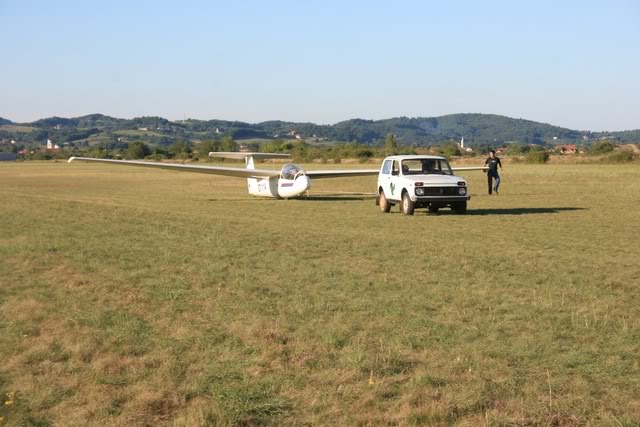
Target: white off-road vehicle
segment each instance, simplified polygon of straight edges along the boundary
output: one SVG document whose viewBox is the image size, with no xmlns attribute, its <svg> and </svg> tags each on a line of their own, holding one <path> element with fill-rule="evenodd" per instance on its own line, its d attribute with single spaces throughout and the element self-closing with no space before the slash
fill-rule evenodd
<svg viewBox="0 0 640 427">
<path fill-rule="evenodd" d="M 446 158 L 440 156 L 418 155 L 390 156 L 384 160 L 378 176 L 376 203 L 382 212 L 387 213 L 395 203 L 399 203 L 401 211 L 407 215 L 413 215 L 415 209 L 425 207 L 432 213 L 437 213 L 440 208 L 449 207 L 457 214 L 465 214 L 467 209 L 467 202 L 470 198 L 466 180 L 453 174 L 454 172 Z M 480 168 L 460 168 L 460 170 L 482 169 Z"/>
</svg>

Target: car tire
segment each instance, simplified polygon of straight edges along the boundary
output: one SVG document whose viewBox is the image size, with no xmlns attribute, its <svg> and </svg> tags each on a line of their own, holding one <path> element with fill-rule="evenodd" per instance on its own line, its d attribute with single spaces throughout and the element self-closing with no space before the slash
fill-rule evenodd
<svg viewBox="0 0 640 427">
<path fill-rule="evenodd" d="M 401 211 L 406 215 L 413 215 L 414 213 L 415 208 L 415 204 L 411 199 L 408 192 L 405 192 L 402 197 L 401 206 Z"/>
<path fill-rule="evenodd" d="M 466 200 L 461 202 L 457 202 L 453 203 L 452 209 L 455 214 L 465 214 L 467 210 L 467 204 Z"/>
<path fill-rule="evenodd" d="M 384 191 L 381 191 L 379 197 L 379 207 L 381 212 L 384 213 L 389 213 L 391 209 L 391 204 L 384 194 Z"/>
</svg>

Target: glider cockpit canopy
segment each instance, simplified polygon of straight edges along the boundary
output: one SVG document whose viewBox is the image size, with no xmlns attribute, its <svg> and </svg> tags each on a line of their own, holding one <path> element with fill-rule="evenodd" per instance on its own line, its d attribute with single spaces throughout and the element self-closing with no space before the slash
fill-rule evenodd
<svg viewBox="0 0 640 427">
<path fill-rule="evenodd" d="M 306 171 L 300 166 L 295 164 L 288 163 L 283 166 L 281 170 L 280 178 L 288 180 L 295 180 L 298 176 L 305 175 Z"/>
</svg>

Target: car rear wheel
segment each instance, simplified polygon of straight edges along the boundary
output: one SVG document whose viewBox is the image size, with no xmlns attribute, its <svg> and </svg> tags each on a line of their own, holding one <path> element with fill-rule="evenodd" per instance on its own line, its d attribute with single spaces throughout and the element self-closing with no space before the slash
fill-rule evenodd
<svg viewBox="0 0 640 427">
<path fill-rule="evenodd" d="M 415 208 L 415 204 L 410 198 L 408 192 L 405 192 L 402 197 L 401 208 L 402 212 L 406 215 L 413 215 L 414 213 Z"/>
<path fill-rule="evenodd" d="M 391 204 L 386 197 L 383 190 L 382 192 L 381 190 L 379 197 L 379 204 L 380 210 L 382 213 L 386 213 L 390 212 L 391 208 Z"/>
<path fill-rule="evenodd" d="M 467 210 L 467 204 L 466 200 L 461 202 L 457 202 L 453 203 L 452 209 L 455 214 L 465 214 Z"/>
</svg>

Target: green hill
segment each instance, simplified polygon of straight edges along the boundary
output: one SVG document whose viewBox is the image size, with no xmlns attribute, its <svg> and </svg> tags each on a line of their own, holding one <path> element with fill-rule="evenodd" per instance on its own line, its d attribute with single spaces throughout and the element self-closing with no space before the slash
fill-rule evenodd
<svg viewBox="0 0 640 427">
<path fill-rule="evenodd" d="M 195 142 L 208 139 L 218 139 L 225 135 L 231 135 L 237 140 L 303 139 L 309 141 L 335 141 L 380 144 L 388 133 L 395 134 L 402 145 L 434 145 L 453 140 L 458 141 L 463 137 L 468 145 L 487 145 L 496 146 L 511 142 L 533 144 L 578 142 L 585 143 L 605 138 L 622 143 L 640 142 L 640 130 L 616 132 L 601 132 L 579 131 L 524 119 L 518 119 L 492 114 L 455 114 L 436 117 L 401 117 L 379 120 L 351 119 L 331 125 L 322 125 L 306 122 L 268 121 L 254 124 L 245 122 L 220 120 L 193 120 L 172 121 L 157 116 L 122 119 L 99 114 L 92 114 L 73 118 L 51 117 L 20 125 L 33 131 L 14 134 L 10 129 L 0 129 L 0 138 L 18 138 L 23 141 L 38 143 L 50 138 L 60 142 L 85 142 L 111 140 L 113 144 L 125 144 L 136 140 L 157 145 L 168 145 L 179 140 Z M 0 124 L 12 124 L 10 120 L 0 119 Z"/>
</svg>

